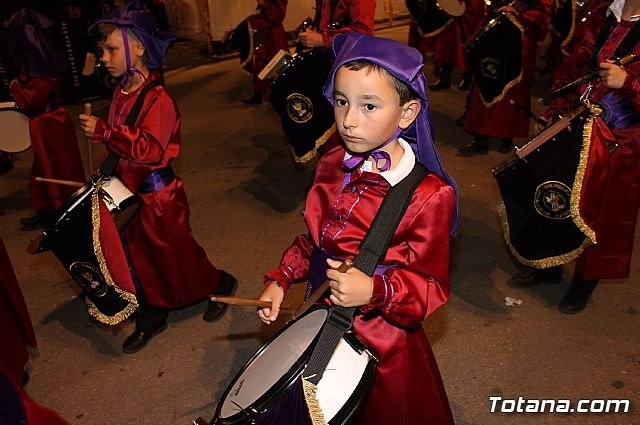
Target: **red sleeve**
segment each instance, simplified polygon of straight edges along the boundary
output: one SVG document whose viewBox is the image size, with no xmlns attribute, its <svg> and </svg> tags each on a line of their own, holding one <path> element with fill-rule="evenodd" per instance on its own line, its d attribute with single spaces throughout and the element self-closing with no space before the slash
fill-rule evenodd
<svg viewBox="0 0 640 425">
<path fill-rule="evenodd" d="M 522 13 L 521 18 L 527 29 L 531 34 L 533 38 L 536 42 L 540 42 L 544 40 L 550 23 L 552 0 L 535 0 L 531 2 L 531 7 Z"/>
<path fill-rule="evenodd" d="M 156 87 L 150 92 L 145 100 L 137 126 L 113 125 L 99 119 L 92 140 L 104 143 L 122 158 L 135 163 L 156 163 L 160 161 L 168 144 L 178 118 L 178 112 L 172 99 L 167 95 L 162 87 Z"/>
<path fill-rule="evenodd" d="M 20 82 L 15 82 L 10 86 L 10 90 L 15 103 L 21 109 L 27 111 L 29 115 L 34 116 L 40 115 L 44 111 L 47 101 L 52 93 L 53 87 L 52 81 L 47 78 L 32 78 L 28 77 Z"/>
<path fill-rule="evenodd" d="M 275 281 L 286 292 L 293 283 L 307 278 L 309 271 L 309 261 L 313 245 L 312 241 L 308 235 L 301 235 L 296 237 L 292 244 L 284 253 L 281 259 L 279 267 L 270 271 L 265 274 L 264 279 L 265 284 Z"/>
<path fill-rule="evenodd" d="M 349 24 L 346 26 L 330 33 L 323 32 L 323 38 L 325 43 L 325 47 L 330 48 L 332 41 L 336 34 L 344 32 L 353 31 L 371 35 L 374 34 L 375 11 L 376 5 L 376 0 L 346 0 L 341 2 L 337 7 L 336 16 L 349 16 Z"/>
<path fill-rule="evenodd" d="M 415 327 L 430 314 L 447 301 L 450 293 L 449 274 L 449 246 L 450 236 L 449 231 L 455 208 L 455 193 L 450 186 L 439 183 L 439 188 L 421 205 L 412 220 L 407 226 L 408 231 L 401 235 L 406 244 L 407 253 L 405 263 L 389 269 L 381 276 L 374 276 L 374 288 L 371 304 L 363 307 L 363 312 L 375 308 L 379 309 L 389 322 L 406 327 Z"/>
</svg>

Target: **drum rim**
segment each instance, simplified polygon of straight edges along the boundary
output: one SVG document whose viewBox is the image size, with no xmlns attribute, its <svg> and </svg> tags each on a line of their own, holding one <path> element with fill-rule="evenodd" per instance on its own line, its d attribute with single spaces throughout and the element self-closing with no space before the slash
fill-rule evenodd
<svg viewBox="0 0 640 425">
<path fill-rule="evenodd" d="M 244 409 L 260 413 L 272 406 L 277 399 L 276 394 L 280 394 L 291 386 L 302 372 L 307 360 L 310 356 L 314 346 L 320 334 L 320 329 L 307 348 L 285 374 L 268 389 L 274 395 L 266 396 L 266 393 L 261 396 L 250 405 L 244 407 Z M 250 414 L 247 412 L 241 411 L 227 417 L 221 418 L 222 401 L 226 399 L 235 384 L 248 368 L 251 363 L 256 359 L 279 337 L 290 328 L 293 324 L 316 311 L 324 309 L 328 312 L 327 306 L 320 306 L 311 309 L 294 321 L 286 325 L 275 334 L 265 343 L 245 362 L 243 366 L 235 375 L 228 385 L 220 399 L 215 414 L 215 418 L 220 420 L 225 424 L 233 424 L 242 419 L 246 419 L 255 415 L 255 413 Z"/>
<path fill-rule="evenodd" d="M 258 357 L 282 334 L 295 322 L 319 310 L 325 310 L 329 314 L 328 306 L 321 305 L 311 309 L 294 321 L 288 324 L 271 337 L 268 341 L 245 362 L 243 366 L 233 377 L 219 400 L 212 423 L 216 424 L 233 425 L 256 415 L 247 411 L 261 413 L 273 406 L 279 399 L 280 394 L 290 388 L 302 373 L 308 361 L 320 335 L 320 329 L 309 345 L 283 377 L 282 377 L 267 390 L 273 394 L 268 396 L 264 394 L 241 411 L 229 416 L 221 418 L 222 401 L 226 399 L 235 384 L 253 361 Z M 328 423 L 332 425 L 342 424 L 351 417 L 355 410 L 362 400 L 362 396 L 355 401 L 352 395 Z M 378 360 L 372 354 L 363 373 L 363 377 L 357 385 L 354 394 L 359 393 L 369 388 L 373 381 Z M 361 340 L 354 333 L 348 333 L 343 337 L 352 347 L 357 343 L 366 348 Z"/>
</svg>

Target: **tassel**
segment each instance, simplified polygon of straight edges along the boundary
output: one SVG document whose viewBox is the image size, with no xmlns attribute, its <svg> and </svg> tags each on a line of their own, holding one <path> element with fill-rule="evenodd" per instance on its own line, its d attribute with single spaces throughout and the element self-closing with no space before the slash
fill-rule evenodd
<svg viewBox="0 0 640 425">
<path fill-rule="evenodd" d="M 303 387 L 304 395 L 307 405 L 312 423 L 314 425 L 328 425 L 324 417 L 324 415 L 317 398 L 317 385 L 309 381 L 305 378 L 302 378 Z"/>
</svg>

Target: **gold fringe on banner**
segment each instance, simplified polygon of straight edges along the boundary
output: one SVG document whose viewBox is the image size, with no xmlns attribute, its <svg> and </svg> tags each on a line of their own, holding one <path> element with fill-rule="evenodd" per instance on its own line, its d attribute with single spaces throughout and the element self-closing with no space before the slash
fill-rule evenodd
<svg viewBox="0 0 640 425">
<path fill-rule="evenodd" d="M 562 265 L 570 262 L 576 259 L 587 247 L 596 243 L 596 236 L 595 231 L 586 224 L 580 215 L 579 209 L 583 180 L 589 158 L 594 121 L 594 117 L 600 114 L 601 110 L 594 106 L 590 106 L 590 113 L 586 120 L 583 129 L 583 140 L 578 167 L 576 173 L 572 190 L 570 205 L 571 217 L 575 225 L 586 237 L 582 244 L 575 250 L 556 256 L 549 257 L 536 260 L 532 260 L 522 257 L 510 242 L 510 237 L 509 226 L 507 217 L 506 208 L 502 199 L 498 205 L 498 212 L 505 239 L 511 253 L 518 261 L 527 266 L 542 269 Z"/>
<path fill-rule="evenodd" d="M 309 152 L 300 157 L 296 156 L 292 147 L 291 149 L 292 153 L 295 162 L 304 165 L 317 157 L 317 152 L 319 148 L 323 145 L 336 130 L 335 122 L 325 133 L 316 140 L 314 148 Z"/>
<path fill-rule="evenodd" d="M 310 415 L 311 420 L 313 425 L 328 425 L 324 417 L 324 415 L 317 398 L 317 385 L 309 381 L 303 377 L 302 380 L 304 395 Z"/>
<path fill-rule="evenodd" d="M 127 318 L 139 307 L 135 295 L 123 290 L 116 285 L 111 275 L 102 251 L 100 240 L 100 193 L 103 181 L 99 179 L 92 194 L 92 235 L 94 255 L 98 261 L 99 267 L 101 272 L 105 278 L 105 282 L 115 290 L 119 297 L 128 302 L 128 305 L 121 311 L 111 316 L 109 316 L 100 311 L 94 303 L 89 298 L 85 298 L 89 314 L 96 319 L 105 324 L 114 325 L 119 323 Z"/>
</svg>

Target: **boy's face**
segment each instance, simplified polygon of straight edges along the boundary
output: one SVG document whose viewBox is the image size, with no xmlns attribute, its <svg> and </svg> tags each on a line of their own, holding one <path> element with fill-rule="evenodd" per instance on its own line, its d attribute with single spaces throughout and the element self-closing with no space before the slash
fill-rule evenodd
<svg viewBox="0 0 640 425">
<path fill-rule="evenodd" d="M 337 71 L 335 78 L 334 111 L 337 128 L 348 150 L 355 153 L 362 153 L 377 148 L 389 139 L 398 127 L 405 128 L 412 123 L 416 115 L 410 114 L 412 118 L 407 120 L 407 107 L 411 102 L 414 113 L 417 101 L 411 101 L 403 106 L 399 106 L 400 98 L 389 78 L 375 71 L 369 69 L 353 70 L 343 67 Z"/>
<path fill-rule="evenodd" d="M 117 77 L 121 76 L 126 72 L 127 68 L 124 43 L 121 31 L 118 29 L 109 34 L 103 44 L 103 54 L 101 59 L 110 75 Z M 132 40 L 129 36 L 129 45 L 131 66 L 140 69 L 141 58 L 144 53 L 144 49 L 137 40 Z"/>
</svg>

